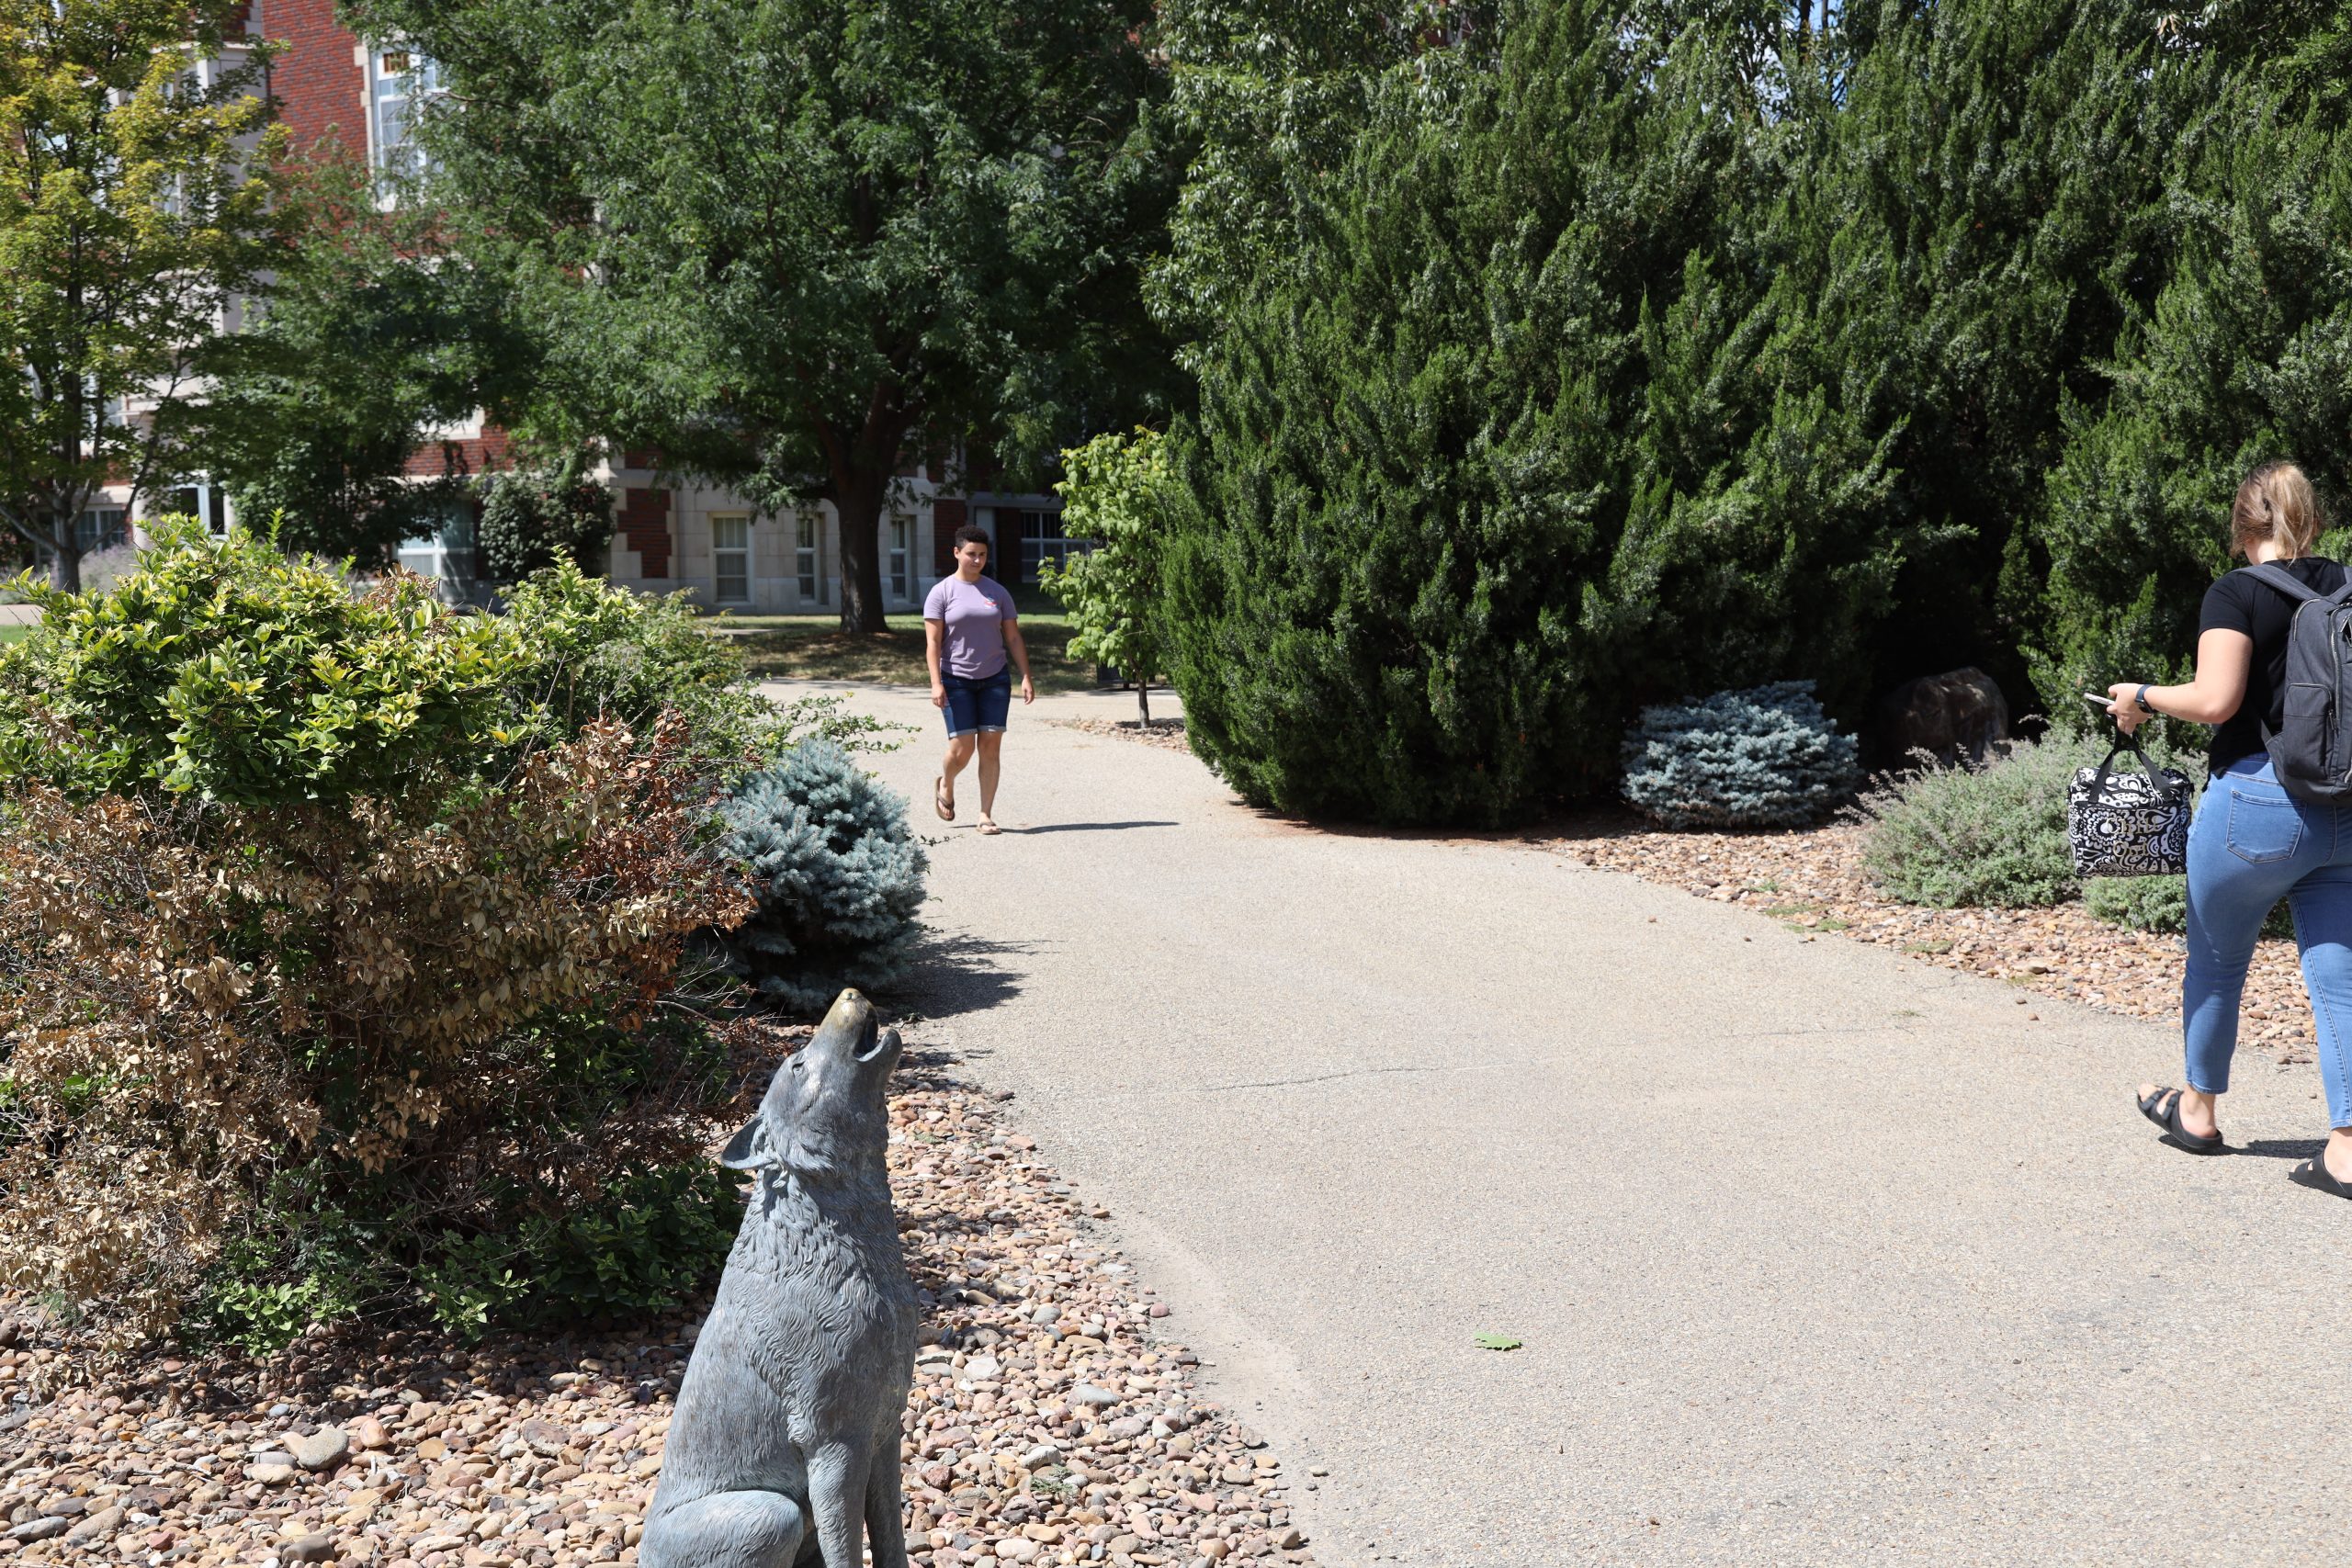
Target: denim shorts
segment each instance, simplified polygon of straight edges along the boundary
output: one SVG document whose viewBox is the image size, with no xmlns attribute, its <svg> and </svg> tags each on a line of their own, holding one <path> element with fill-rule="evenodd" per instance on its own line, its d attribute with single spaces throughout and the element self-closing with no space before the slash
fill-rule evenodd
<svg viewBox="0 0 2352 1568">
<path fill-rule="evenodd" d="M 1006 728 L 1011 705 L 1012 679 L 1009 668 L 989 676 L 974 678 L 944 673 L 942 680 L 948 698 L 944 711 L 951 739 L 974 732 L 1002 732 Z"/>
</svg>

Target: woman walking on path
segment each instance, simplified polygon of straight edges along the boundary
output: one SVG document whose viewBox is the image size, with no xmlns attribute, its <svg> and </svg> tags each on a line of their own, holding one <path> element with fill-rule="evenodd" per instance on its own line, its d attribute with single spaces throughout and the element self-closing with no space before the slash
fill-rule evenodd
<svg viewBox="0 0 2352 1568">
<path fill-rule="evenodd" d="M 2290 626 L 2301 601 L 2251 570 L 2234 570 L 2216 581 L 2202 601 L 2194 680 L 2180 687 L 2119 682 L 2110 688 L 2109 710 L 2127 735 L 2154 713 L 2213 726 L 2208 788 L 2191 826 L 2187 854 L 2188 906 L 2184 1014 L 2186 1089 L 2141 1085 L 2139 1106 L 2182 1149 L 2200 1155 L 2225 1152 L 2217 1120 L 2217 1098 L 2228 1089 L 2243 990 L 2261 924 L 2282 896 L 2290 901 L 2315 1024 L 2332 1132 L 2323 1153 L 2291 1172 L 2293 1180 L 2335 1195 L 2352 1198 L 2352 808 L 2312 804 L 2290 796 L 2277 780 L 2264 738 L 2282 728 Z M 2256 468 L 2240 486 L 2232 509 L 2233 550 L 2253 564 L 2274 563 L 2317 594 L 2332 594 L 2347 584 L 2344 565 L 2307 555 L 2322 526 L 2312 486 L 2295 465 L 2275 461 Z"/>
<path fill-rule="evenodd" d="M 1023 703 L 1034 703 L 1035 692 L 1013 597 L 1001 584 L 982 575 L 989 558 L 989 535 L 967 525 L 956 534 L 956 573 L 937 582 L 926 598 L 924 615 L 933 703 L 945 713 L 950 741 L 934 788 L 934 807 L 942 820 L 955 820 L 954 781 L 978 751 L 980 796 L 978 832 L 993 836 L 1001 830 L 990 814 L 1000 778 L 1001 745 L 1011 704 L 1011 665 L 1020 669 Z"/>
</svg>

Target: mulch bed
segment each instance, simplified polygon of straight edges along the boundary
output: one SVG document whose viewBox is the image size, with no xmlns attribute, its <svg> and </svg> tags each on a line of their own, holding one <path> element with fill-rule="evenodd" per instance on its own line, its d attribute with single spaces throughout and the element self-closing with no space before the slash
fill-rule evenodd
<svg viewBox="0 0 2352 1568">
<path fill-rule="evenodd" d="M 1139 720 L 1114 720 L 1096 718 L 1073 719 L 1064 718 L 1046 721 L 1060 727 L 1140 742 L 1188 753 L 1191 750 L 1182 717 L 1155 718 L 1147 729 Z"/>
<path fill-rule="evenodd" d="M 1806 942 L 1826 933 L 1895 948 L 1921 962 L 2001 977 L 2030 994 L 2080 1002 L 2138 1018 L 2176 1021 L 2179 1018 L 2183 939 L 2134 931 L 2097 920 L 2079 903 L 2030 909 L 1931 909 L 1894 902 L 1875 893 L 1860 866 L 1867 825 L 1845 822 L 1803 830 L 1715 832 L 1656 830 L 1625 813 L 1578 818 L 1549 846 L 1588 865 L 1624 872 L 1714 901 L 1761 910 Z M 2313 1048 L 2310 1011 L 2292 941 L 2267 938 L 2259 943 L 2245 993 L 2242 1041 L 2286 1063 L 2311 1061 Z"/>
<path fill-rule="evenodd" d="M 636 1331 L 465 1345 L 439 1333 L 316 1334 L 267 1361 L 159 1352 L 111 1363 L 88 1356 L 21 1299 L 0 1327 L 0 1562 L 272 1565 L 335 1561 L 390 1568 L 530 1568 L 633 1562 L 673 1399 L 706 1303 Z M 928 1308 L 903 1447 L 911 1555 L 938 1568 L 1001 1564 L 1312 1562 L 1288 1512 L 1289 1480 L 1260 1438 L 1197 1393 L 1195 1356 L 1160 1331 L 1168 1313 L 1097 1227 L 1109 1213 L 1082 1200 L 1038 1157 L 1033 1139 L 1003 1127 L 998 1098 L 954 1076 L 952 1058 L 910 1044 L 892 1100 L 891 1168 L 910 1266 Z"/>
</svg>

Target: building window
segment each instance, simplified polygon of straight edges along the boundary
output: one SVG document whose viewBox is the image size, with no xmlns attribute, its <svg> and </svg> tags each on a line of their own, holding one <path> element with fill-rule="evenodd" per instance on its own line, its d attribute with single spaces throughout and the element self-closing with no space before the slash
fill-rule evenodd
<svg viewBox="0 0 2352 1568">
<path fill-rule="evenodd" d="M 421 175 L 426 167 L 413 134 L 422 106 L 446 94 L 436 62 L 402 47 L 383 47 L 369 53 L 370 153 L 376 170 L 387 183 Z"/>
<path fill-rule="evenodd" d="M 716 601 L 721 604 L 745 604 L 749 602 L 750 561 L 749 517 L 742 514 L 720 514 L 711 518 Z"/>
<path fill-rule="evenodd" d="M 171 491 L 163 509 L 165 513 L 199 519 L 209 533 L 216 536 L 225 536 L 232 520 L 224 491 L 209 483 L 199 483 Z"/>
<path fill-rule="evenodd" d="M 444 513 L 436 532 L 406 538 L 399 547 L 398 560 L 400 567 L 437 582 L 440 598 L 454 604 L 470 600 L 477 572 L 475 520 L 469 507 L 455 503 Z"/>
<path fill-rule="evenodd" d="M 798 598 L 805 604 L 821 604 L 819 551 L 819 519 L 809 512 L 796 513 L 796 567 Z"/>
<path fill-rule="evenodd" d="M 894 515 L 888 522 L 888 592 L 893 598 L 904 603 L 911 598 L 911 543 L 913 529 L 912 518 Z"/>
<path fill-rule="evenodd" d="M 1085 544 L 1069 540 L 1064 534 L 1060 512 L 1023 511 L 1018 513 L 1020 521 L 1020 582 L 1030 585 L 1038 582 L 1040 562 L 1051 560 L 1057 569 L 1065 565 L 1069 555 L 1084 551 Z"/>
<path fill-rule="evenodd" d="M 77 547 L 85 554 L 123 546 L 129 542 L 127 510 L 120 508 L 93 508 L 83 513 L 76 522 L 74 536 Z"/>
</svg>

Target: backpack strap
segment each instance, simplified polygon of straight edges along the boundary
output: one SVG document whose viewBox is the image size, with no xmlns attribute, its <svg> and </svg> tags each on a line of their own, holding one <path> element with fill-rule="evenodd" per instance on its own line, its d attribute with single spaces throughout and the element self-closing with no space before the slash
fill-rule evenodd
<svg viewBox="0 0 2352 1568">
<path fill-rule="evenodd" d="M 2352 602 L 2352 579 L 2348 579 L 2345 586 L 2332 593 L 2324 594 L 2305 584 L 2275 562 L 2264 562 L 2238 570 L 2301 603 L 2321 602 L 2332 607 L 2341 607 Z"/>
<path fill-rule="evenodd" d="M 2274 562 L 2263 562 L 2241 569 L 2245 573 L 2300 602 L 2307 602 L 2322 599 L 2321 594 Z"/>
</svg>

